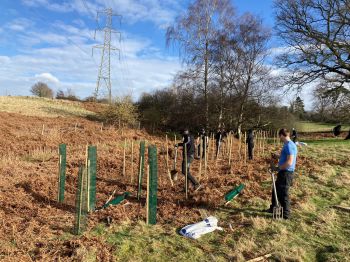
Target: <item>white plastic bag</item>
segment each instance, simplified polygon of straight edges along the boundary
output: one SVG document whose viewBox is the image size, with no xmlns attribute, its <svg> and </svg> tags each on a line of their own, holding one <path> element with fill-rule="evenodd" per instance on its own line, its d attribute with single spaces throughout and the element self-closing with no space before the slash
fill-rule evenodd
<svg viewBox="0 0 350 262">
<path fill-rule="evenodd" d="M 186 226 L 180 230 L 180 234 L 186 237 L 193 239 L 197 239 L 201 237 L 203 235 L 212 232 L 216 230 L 223 230 L 222 228 L 217 226 L 218 220 L 217 218 L 211 216 L 207 218 L 204 221 L 193 224 Z"/>
</svg>

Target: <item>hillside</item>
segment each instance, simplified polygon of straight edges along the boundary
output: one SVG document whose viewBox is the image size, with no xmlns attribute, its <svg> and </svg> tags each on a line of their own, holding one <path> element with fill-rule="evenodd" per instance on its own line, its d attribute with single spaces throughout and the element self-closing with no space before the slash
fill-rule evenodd
<svg viewBox="0 0 350 262">
<path fill-rule="evenodd" d="M 84 109 L 82 104 L 29 98 L 5 98 L 7 112 L 0 112 L 0 128 L 2 136 L 0 140 L 0 172 L 2 176 L 0 183 L 0 260 L 9 261 L 221 261 L 243 261 L 271 253 L 273 261 L 345 261 L 350 259 L 348 241 L 350 237 L 347 227 L 350 223 L 348 214 L 334 209 L 333 205 L 349 206 L 349 141 L 334 138 L 330 144 L 327 138 L 300 149 L 297 172 L 291 193 L 293 216 L 290 221 L 273 221 L 270 215 L 260 211 L 269 205 L 271 194 L 271 177 L 268 171 L 270 153 L 280 151 L 280 146 L 272 143 L 264 145 L 264 153 L 256 154 L 255 161 L 244 161 L 244 150 L 236 139 L 232 145 L 232 165 L 228 164 L 227 154 L 222 153 L 219 159 L 209 158 L 207 174 L 199 173 L 199 160 L 194 160 L 190 171 L 202 182 L 203 188 L 197 192 L 190 190 L 189 199 L 185 200 L 183 175 L 171 187 L 166 166 L 166 146 L 169 146 L 169 163 L 173 163 L 173 136 L 166 145 L 165 135 L 153 136 L 142 130 L 118 129 L 111 127 L 102 127 L 100 123 L 87 120 L 85 116 L 97 109 L 94 104 L 88 105 L 91 111 Z M 118 195 L 129 191 L 132 195 L 125 203 L 90 213 L 86 230 L 81 236 L 72 234 L 76 210 L 76 197 L 79 167 L 85 160 L 87 144 L 96 145 L 98 158 L 97 179 L 97 206 L 101 207 L 115 189 Z M 146 140 L 147 145 L 156 144 L 158 151 L 158 209 L 156 226 L 146 226 L 146 177 L 143 182 L 141 201 L 136 198 L 140 140 Z M 224 231 L 216 231 L 203 237 L 196 242 L 178 235 L 178 230 L 184 226 L 201 220 L 210 215 L 217 217 Z M 67 173 L 65 199 L 63 204 L 57 203 L 58 174 L 58 146 L 61 142 L 67 144 Z M 224 195 L 242 182 L 246 188 L 231 204 L 225 205 Z M 123 176 L 123 156 L 124 144 L 126 152 L 126 172 Z M 27 108 L 29 112 L 19 109 L 18 102 L 29 102 L 22 108 Z M 181 169 L 180 153 L 176 169 Z"/>
<path fill-rule="evenodd" d="M 0 112 L 16 113 L 28 116 L 45 117 L 86 117 L 90 115 L 94 115 L 95 113 L 89 110 L 84 108 L 84 104 L 80 102 L 42 98 L 34 97 L 24 97 L 0 96 Z"/>
</svg>

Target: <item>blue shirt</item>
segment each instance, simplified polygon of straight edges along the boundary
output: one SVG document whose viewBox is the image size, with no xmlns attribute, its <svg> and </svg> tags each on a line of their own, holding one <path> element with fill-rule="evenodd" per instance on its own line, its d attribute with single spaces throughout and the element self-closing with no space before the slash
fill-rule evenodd
<svg viewBox="0 0 350 262">
<path fill-rule="evenodd" d="M 287 168 L 287 169 L 281 171 L 291 171 L 293 172 L 295 170 L 297 154 L 298 152 L 296 144 L 292 141 L 287 141 L 284 145 L 282 149 L 279 161 L 279 166 L 283 165 L 287 160 L 287 156 L 289 155 L 293 155 L 293 160 L 292 165 Z"/>
</svg>

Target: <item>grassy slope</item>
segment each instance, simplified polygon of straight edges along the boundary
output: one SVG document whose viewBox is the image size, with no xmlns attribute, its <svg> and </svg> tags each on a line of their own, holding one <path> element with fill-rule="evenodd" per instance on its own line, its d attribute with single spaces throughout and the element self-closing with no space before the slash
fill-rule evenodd
<svg viewBox="0 0 350 262">
<path fill-rule="evenodd" d="M 81 103 L 61 100 L 47 99 L 43 98 L 29 97 L 18 97 L 0 96 L 0 111 L 11 113 L 18 113 L 29 116 L 48 117 L 55 117 L 59 116 L 68 117 L 85 117 L 89 115 L 93 115 L 94 113 L 83 108 Z"/>
<path fill-rule="evenodd" d="M 241 261 L 268 253 L 273 253 L 275 259 L 294 261 L 350 261 L 350 249 L 348 243 L 350 236 L 350 218 L 349 214 L 329 208 L 333 205 L 339 204 L 350 206 L 349 194 L 350 178 L 350 169 L 348 157 L 350 153 L 350 141 L 345 141 L 338 139 L 328 139 L 320 141 L 308 141 L 309 147 L 301 149 L 300 155 L 312 160 L 313 166 L 301 166 L 291 193 L 293 197 L 293 219 L 289 221 L 272 221 L 269 216 L 258 211 L 268 206 L 268 201 L 258 198 L 252 198 L 248 204 L 243 205 L 238 197 L 229 208 L 224 208 L 211 212 L 207 211 L 208 215 L 213 215 L 219 218 L 220 226 L 224 227 L 225 231 L 211 233 L 196 241 L 189 240 L 177 234 L 178 229 L 170 225 L 149 227 L 142 222 L 134 224 L 128 221 L 121 225 L 115 224 L 110 227 L 101 224 L 83 236 L 93 241 L 97 238 L 107 247 L 114 251 L 116 261 Z M 21 113 L 29 115 L 54 117 L 59 116 L 85 116 L 92 113 L 83 109 L 79 103 L 42 99 L 18 97 L 0 97 L 0 111 Z M 97 261 L 95 249 L 82 245 L 76 255 L 84 261 Z M 71 239 L 76 237 L 67 233 L 59 238 Z M 321 131 L 318 124 L 312 124 L 314 131 Z M 47 156 L 38 154 L 35 158 L 42 159 Z M 235 225 L 232 231 L 229 226 L 233 221 Z M 265 187 L 269 189 L 270 183 L 266 182 Z M 266 174 L 268 182 L 270 176 Z"/>
<path fill-rule="evenodd" d="M 318 123 L 303 121 L 299 121 L 296 127 L 299 132 L 323 132 L 332 131 L 333 129 L 336 125 L 334 124 Z M 342 128 L 343 131 L 346 131 L 350 129 L 350 126 L 347 125 L 343 125 Z"/>
<path fill-rule="evenodd" d="M 293 199 L 293 218 L 289 221 L 272 221 L 268 214 L 262 213 L 258 211 L 268 206 L 268 202 L 259 198 L 251 199 L 249 205 L 241 205 L 239 198 L 227 209 L 221 209 L 209 214 L 219 217 L 220 225 L 226 228 L 224 232 L 217 231 L 207 235 L 196 241 L 190 240 L 178 235 L 177 229 L 170 226 L 160 226 L 150 227 L 141 222 L 136 225 L 126 222 L 121 225 L 114 225 L 108 228 L 101 224 L 85 236 L 89 238 L 99 238 L 113 250 L 117 261 L 241 261 L 269 253 L 273 253 L 274 260 L 291 261 L 350 261 L 350 246 L 348 245 L 350 237 L 350 214 L 330 208 L 334 205 L 350 206 L 350 195 L 349 191 L 350 181 L 350 169 L 348 157 L 350 153 L 350 141 L 339 140 L 331 144 L 318 142 L 300 150 L 300 157 L 306 157 L 312 160 L 311 165 L 301 166 L 291 192 Z M 85 261 L 95 261 L 94 251 L 87 248 L 82 252 Z M 229 223 L 234 220 L 240 222 L 230 231 Z M 265 187 L 270 187 L 270 183 L 266 183 Z"/>
</svg>

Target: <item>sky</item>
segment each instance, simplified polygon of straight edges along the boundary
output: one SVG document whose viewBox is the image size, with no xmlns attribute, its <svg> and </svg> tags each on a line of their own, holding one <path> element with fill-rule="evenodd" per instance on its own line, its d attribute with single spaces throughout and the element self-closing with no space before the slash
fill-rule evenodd
<svg viewBox="0 0 350 262">
<path fill-rule="evenodd" d="M 54 91 L 71 89 L 75 94 L 82 98 L 92 95 L 95 89 L 101 54 L 99 50 L 95 49 L 92 57 L 92 46 L 103 43 L 103 34 L 98 30 L 95 37 L 95 29 L 105 22 L 103 15 L 97 25 L 96 18 L 96 11 L 111 7 L 115 13 L 121 15 L 113 18 L 113 27 L 122 34 L 114 34 L 112 44 L 121 51 L 112 53 L 111 73 L 112 77 L 112 92 L 114 96 L 132 95 L 136 99 L 144 92 L 150 92 L 156 89 L 164 88 L 170 85 L 174 76 L 182 67 L 179 57 L 177 52 L 166 47 L 165 40 L 166 28 L 173 23 L 174 19 L 186 9 L 190 0 L 13 0 L 0 0 L 0 9 L 2 13 L 0 17 L 0 95 L 30 95 L 30 86 L 39 81 L 46 82 Z M 272 0 L 232 0 L 238 13 L 251 12 L 260 16 L 267 27 L 273 27 L 273 19 Z M 279 48 L 278 42 L 273 38 L 269 46 Z M 108 94 L 103 85 L 100 91 L 101 96 Z"/>
</svg>

